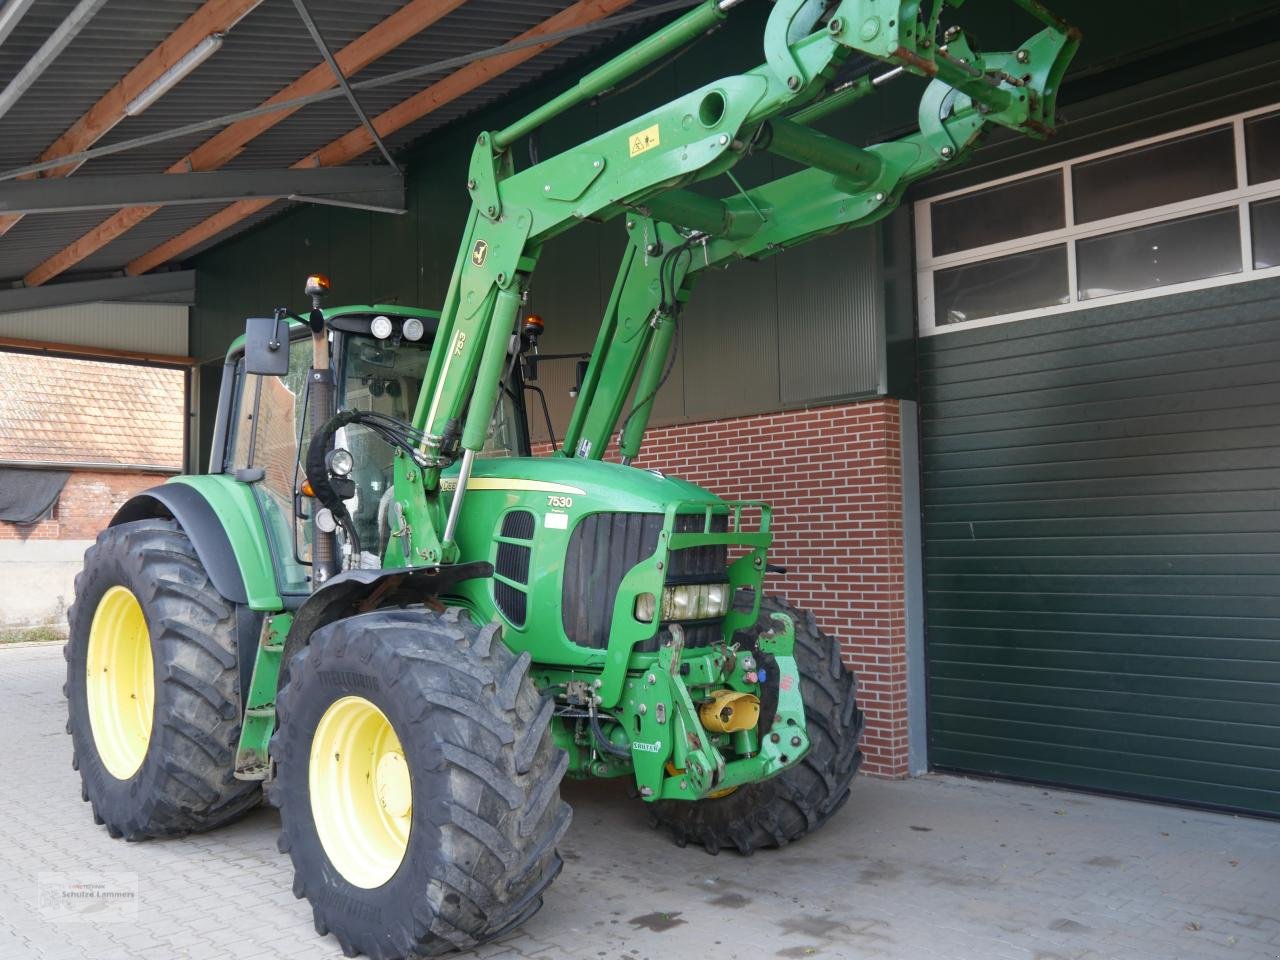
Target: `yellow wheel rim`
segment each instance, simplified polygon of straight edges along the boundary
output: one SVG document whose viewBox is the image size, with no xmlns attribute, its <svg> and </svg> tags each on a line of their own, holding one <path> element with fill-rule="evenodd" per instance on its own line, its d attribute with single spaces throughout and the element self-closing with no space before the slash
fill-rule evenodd
<svg viewBox="0 0 1280 960">
<path fill-rule="evenodd" d="M 330 862 L 350 884 L 370 890 L 384 884 L 397 872 L 407 850 L 412 813 L 412 790 L 409 768 L 394 727 L 378 707 L 362 697 L 348 696 L 333 702 L 319 721 L 312 743 L 309 764 L 309 787 L 312 815 L 321 844 Z"/>
<path fill-rule="evenodd" d="M 91 729 L 98 754 L 108 772 L 117 779 L 128 780 L 139 770 L 147 753 L 153 725 L 154 697 L 153 660 L 149 632 L 141 606 L 130 589 L 116 585 L 107 590 L 98 605 L 90 628 L 86 664 L 87 704 Z"/>
</svg>

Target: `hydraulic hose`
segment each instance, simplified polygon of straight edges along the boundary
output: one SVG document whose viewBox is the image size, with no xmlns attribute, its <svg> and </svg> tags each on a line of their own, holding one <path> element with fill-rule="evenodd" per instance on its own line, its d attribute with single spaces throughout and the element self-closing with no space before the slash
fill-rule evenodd
<svg viewBox="0 0 1280 960">
<path fill-rule="evenodd" d="M 605 752 L 613 756 L 631 760 L 631 751 L 615 744 L 606 736 L 600 724 L 597 712 L 593 705 L 589 712 L 589 723 L 593 736 L 598 746 Z"/>
</svg>

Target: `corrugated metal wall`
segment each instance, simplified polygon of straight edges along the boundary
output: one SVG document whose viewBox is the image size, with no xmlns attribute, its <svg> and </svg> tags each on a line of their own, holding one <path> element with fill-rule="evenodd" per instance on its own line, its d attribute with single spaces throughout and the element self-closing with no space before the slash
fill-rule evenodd
<svg viewBox="0 0 1280 960">
<path fill-rule="evenodd" d="M 921 404 L 932 763 L 940 766 L 1280 814 L 1280 307 L 1280 281 L 1273 280 L 930 337 L 920 343 Z"/>
<path fill-rule="evenodd" d="M 172 304 L 92 303 L 0 314 L 0 337 L 186 357 L 188 345 L 188 306 Z"/>
</svg>

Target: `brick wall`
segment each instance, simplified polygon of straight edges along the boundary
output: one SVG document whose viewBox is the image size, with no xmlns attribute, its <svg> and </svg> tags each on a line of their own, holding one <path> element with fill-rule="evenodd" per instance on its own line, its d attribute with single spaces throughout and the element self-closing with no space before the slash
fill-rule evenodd
<svg viewBox="0 0 1280 960">
<path fill-rule="evenodd" d="M 654 468 L 690 480 L 726 498 L 763 500 L 773 505 L 775 541 L 770 560 L 787 568 L 787 575 L 769 575 L 765 588 L 814 613 L 823 629 L 840 639 L 845 662 L 858 673 L 860 701 L 867 715 L 864 770 L 877 776 L 907 776 L 906 635 L 899 405 L 896 400 L 877 400 L 815 409 L 650 429 L 636 466 Z"/>
<path fill-rule="evenodd" d="M 0 539 L 15 540 L 91 540 L 106 526 L 117 509 L 136 493 L 164 482 L 169 474 L 90 471 L 72 471 L 54 509 L 52 518 L 30 525 L 18 525 L 0 522 Z"/>
</svg>

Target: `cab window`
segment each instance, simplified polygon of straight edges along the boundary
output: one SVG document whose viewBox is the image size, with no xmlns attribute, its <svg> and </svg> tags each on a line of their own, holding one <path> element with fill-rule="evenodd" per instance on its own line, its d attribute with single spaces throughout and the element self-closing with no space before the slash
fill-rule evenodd
<svg viewBox="0 0 1280 960">
<path fill-rule="evenodd" d="M 344 340 L 339 404 L 342 408 L 376 412 L 410 422 L 415 412 L 429 358 L 431 342 L 426 340 L 415 342 L 396 337 L 380 340 L 369 337 L 349 335 Z M 393 495 L 393 449 L 366 427 L 354 423 L 340 430 L 334 442 L 352 453 L 355 464 L 352 474 L 356 489 L 353 500 L 347 501 L 362 547 L 361 566 L 378 566 L 389 536 L 389 512 Z M 480 456 L 507 457 L 522 455 L 527 446 L 520 408 L 515 404 L 512 391 L 504 391 Z"/>
<path fill-rule="evenodd" d="M 281 592 L 308 592 L 311 549 L 308 527 L 294 516 L 294 497 L 299 481 L 298 453 L 300 441 L 305 444 L 309 434 L 305 404 L 307 376 L 313 354 L 309 337 L 291 342 L 289 372 L 281 377 L 244 374 L 243 361 L 237 367 L 238 395 L 230 445 L 232 471 L 251 480 L 259 470 L 262 478 L 251 483 L 266 526 Z"/>
</svg>

